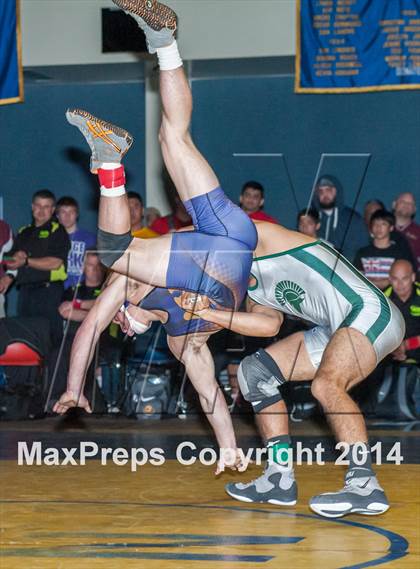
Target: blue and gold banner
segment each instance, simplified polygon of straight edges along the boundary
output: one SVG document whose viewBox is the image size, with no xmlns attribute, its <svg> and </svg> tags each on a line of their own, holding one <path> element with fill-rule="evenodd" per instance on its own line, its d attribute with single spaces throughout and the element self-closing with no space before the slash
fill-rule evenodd
<svg viewBox="0 0 420 569">
<path fill-rule="evenodd" d="M 21 42 L 19 4 L 19 0 L 0 0 L 0 105 L 19 102 L 23 101 L 23 75 L 21 57 Z"/>
<path fill-rule="evenodd" d="M 299 93 L 338 93 L 406 89 L 420 89 L 420 0 L 298 0 L 297 13 L 297 42 L 295 91 Z"/>
</svg>

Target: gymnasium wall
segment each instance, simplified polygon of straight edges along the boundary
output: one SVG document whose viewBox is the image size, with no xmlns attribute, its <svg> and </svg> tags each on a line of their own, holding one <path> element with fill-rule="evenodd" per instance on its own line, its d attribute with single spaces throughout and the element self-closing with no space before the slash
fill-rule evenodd
<svg viewBox="0 0 420 569">
<path fill-rule="evenodd" d="M 73 195 L 81 205 L 80 225 L 95 230 L 97 215 L 97 179 L 89 173 L 89 149 L 80 133 L 66 122 L 65 111 L 68 107 L 77 106 L 129 128 L 135 138 L 135 144 L 126 159 L 127 174 L 131 189 L 144 195 L 145 163 L 144 126 L 145 122 L 144 85 L 142 81 L 122 83 L 80 83 L 34 82 L 28 81 L 25 86 L 25 104 L 0 106 L 0 166 L 1 178 L 0 193 L 4 199 L 4 218 L 16 229 L 31 220 L 30 202 L 33 192 L 46 187 L 58 196 Z"/>
<path fill-rule="evenodd" d="M 360 212 L 366 200 L 377 196 L 390 207 L 393 196 L 402 191 L 414 191 L 418 196 L 420 181 L 420 116 L 419 111 L 420 91 L 411 91 L 345 95 L 297 95 L 293 93 L 293 76 L 233 78 L 193 81 L 194 106 L 193 134 L 199 147 L 215 167 L 223 185 L 229 196 L 236 199 L 245 180 L 254 179 L 260 180 L 267 189 L 266 211 L 276 216 L 284 225 L 294 225 L 297 207 L 282 159 L 278 157 L 235 158 L 232 153 L 284 153 L 299 207 L 306 206 L 322 153 L 371 153 L 372 155 L 362 192 L 356 207 Z M 324 159 L 322 172 L 335 174 L 343 181 L 346 204 L 353 204 L 367 161 L 364 157 L 329 157 Z"/>
</svg>

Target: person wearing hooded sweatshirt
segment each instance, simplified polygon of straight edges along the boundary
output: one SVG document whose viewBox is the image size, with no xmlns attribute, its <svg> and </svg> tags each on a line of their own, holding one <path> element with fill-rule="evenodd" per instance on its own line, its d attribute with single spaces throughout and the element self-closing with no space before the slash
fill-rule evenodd
<svg viewBox="0 0 420 569">
<path fill-rule="evenodd" d="M 318 179 L 313 200 L 313 205 L 320 211 L 320 221 L 321 225 L 318 234 L 320 238 L 329 242 L 349 260 L 353 261 L 358 250 L 369 243 L 369 236 L 365 224 L 361 215 L 351 208 L 343 204 L 343 189 L 341 183 L 335 176 L 329 175 L 323 175 Z"/>
</svg>

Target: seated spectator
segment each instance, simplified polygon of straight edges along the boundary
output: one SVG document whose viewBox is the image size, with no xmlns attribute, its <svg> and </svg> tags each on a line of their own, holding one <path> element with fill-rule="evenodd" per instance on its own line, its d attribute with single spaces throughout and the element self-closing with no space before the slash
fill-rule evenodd
<svg viewBox="0 0 420 569">
<path fill-rule="evenodd" d="M 6 264 L 3 264 L 3 256 L 11 250 L 13 245 L 13 234 L 9 225 L 4 221 L 0 219 L 0 318 L 5 317 L 5 293 L 13 281 L 15 276 L 15 272 L 7 273 L 6 268 Z"/>
<path fill-rule="evenodd" d="M 54 194 L 48 190 L 41 190 L 34 194 L 32 200 L 32 209 L 33 221 L 28 225 L 20 229 L 11 251 L 12 260 L 7 262 L 8 271 L 17 271 L 16 283 L 19 289 L 18 304 L 18 317 L 36 317 L 49 319 L 51 338 L 53 344 L 60 340 L 62 332 L 62 325 L 58 312 L 58 308 L 63 292 L 63 284 L 67 277 L 66 270 L 70 241 L 66 231 L 58 222 L 54 216 L 56 202 Z"/>
<path fill-rule="evenodd" d="M 393 210 L 396 221 L 395 228 L 398 232 L 402 233 L 407 240 L 410 246 L 416 263 L 415 267 L 418 272 L 420 269 L 420 225 L 415 222 L 414 220 L 416 212 L 416 202 L 413 194 L 409 192 L 406 192 L 399 195 L 393 203 Z"/>
<path fill-rule="evenodd" d="M 74 337 L 80 323 L 84 320 L 100 293 L 105 274 L 105 270 L 101 263 L 97 251 L 87 249 L 85 257 L 83 275 L 83 281 L 65 290 L 62 297 L 62 301 L 58 308 L 59 314 L 64 320 L 69 321 L 69 329 L 66 335 Z"/>
<path fill-rule="evenodd" d="M 370 233 L 370 220 L 372 215 L 378 210 L 386 209 L 385 204 L 381 200 L 373 198 L 365 203 L 363 214 L 363 218 L 367 229 Z"/>
<path fill-rule="evenodd" d="M 151 229 L 160 235 L 166 234 L 183 228 L 192 225 L 193 223 L 191 218 L 178 195 L 173 196 L 174 212 L 166 216 L 156 219 L 149 229 Z"/>
<path fill-rule="evenodd" d="M 308 209 L 304 209 L 299 212 L 297 220 L 298 230 L 302 233 L 311 237 L 317 238 L 318 237 L 317 233 L 320 228 L 319 213 L 315 208 L 310 208 Z"/>
<path fill-rule="evenodd" d="M 143 225 L 143 218 L 144 210 L 143 201 L 141 197 L 138 193 L 134 192 L 128 192 L 127 195 L 130 213 L 131 231 L 133 237 L 142 238 L 144 239 L 158 236 L 158 233 L 152 230 L 148 227 Z"/>
<path fill-rule="evenodd" d="M 319 237 L 324 240 L 329 242 L 349 260 L 353 261 L 358 250 L 369 243 L 369 236 L 361 216 L 354 210 L 343 203 L 344 198 L 342 185 L 338 179 L 331 175 L 322 175 L 317 182 L 316 189 L 314 196 L 313 204 L 320 212 L 320 218 L 321 226 L 319 232 Z"/>
<path fill-rule="evenodd" d="M 247 181 L 242 188 L 240 198 L 240 206 L 247 214 L 251 219 L 256 220 L 265 221 L 278 224 L 278 222 L 275 218 L 267 214 L 263 211 L 264 199 L 264 188 L 258 181 Z"/>
<path fill-rule="evenodd" d="M 61 224 L 66 230 L 71 242 L 71 248 L 68 255 L 67 268 L 67 278 L 64 284 L 65 289 L 77 285 L 82 276 L 85 251 L 90 248 L 96 246 L 96 235 L 88 230 L 78 228 L 79 206 L 77 201 L 72 197 L 65 196 L 59 199 L 57 203 L 57 218 Z"/>
<path fill-rule="evenodd" d="M 160 212 L 157 208 L 153 207 L 147 207 L 144 211 L 144 215 L 146 223 L 146 224 L 149 228 L 155 221 L 161 217 L 161 213 Z"/>
<path fill-rule="evenodd" d="M 373 283 L 382 290 L 389 286 L 389 276 L 391 265 L 398 259 L 405 259 L 412 264 L 412 258 L 409 252 L 391 240 L 390 236 L 393 229 L 395 220 L 393 214 L 385 210 L 378 210 L 372 215 L 371 219 L 370 228 L 373 239 L 372 244 L 362 248 L 357 252 L 354 265 Z"/>
<path fill-rule="evenodd" d="M 390 286 L 385 290 L 385 295 L 389 297 L 400 310 L 404 318 L 406 325 L 406 331 L 403 342 L 399 348 L 393 352 L 394 359 L 401 362 L 414 363 L 420 366 L 420 283 L 415 282 L 415 274 L 412 265 L 408 261 L 402 260 L 396 260 L 391 267 L 389 278 L 390 282 Z"/>
</svg>

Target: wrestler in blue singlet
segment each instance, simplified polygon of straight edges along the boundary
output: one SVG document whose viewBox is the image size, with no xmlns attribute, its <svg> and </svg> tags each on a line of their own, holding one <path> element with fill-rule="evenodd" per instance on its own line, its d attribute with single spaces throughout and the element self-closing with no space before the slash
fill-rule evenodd
<svg viewBox="0 0 420 569">
<path fill-rule="evenodd" d="M 156 287 L 141 301 L 140 306 L 146 310 L 161 310 L 167 313 L 168 319 L 164 326 L 167 333 L 172 336 L 177 336 L 200 332 L 213 332 L 220 329 L 217 325 L 195 317 L 191 319 L 189 314 L 182 309 L 176 301 L 183 291 L 189 291 L 206 295 L 214 308 L 237 310 L 246 294 L 253 255 L 257 242 L 257 233 L 253 222 L 238 206 L 234 205 L 219 187 L 208 193 L 195 197 L 184 204 L 193 221 L 195 231 L 173 233 L 171 251 L 167 275 L 167 288 Z"/>
</svg>

